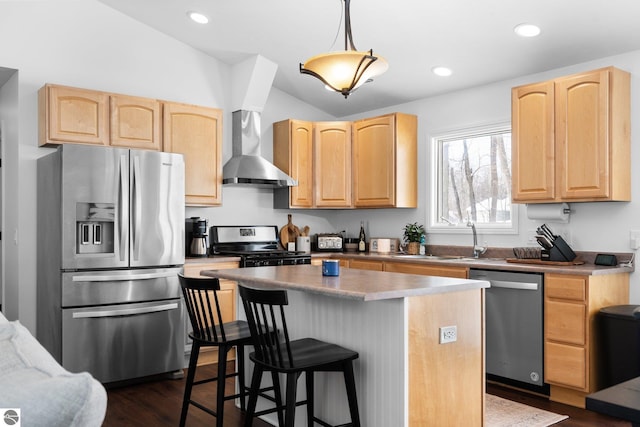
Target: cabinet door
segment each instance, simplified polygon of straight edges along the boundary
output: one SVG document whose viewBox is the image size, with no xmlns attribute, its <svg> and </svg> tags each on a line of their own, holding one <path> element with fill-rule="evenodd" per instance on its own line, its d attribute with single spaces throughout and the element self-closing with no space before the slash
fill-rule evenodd
<svg viewBox="0 0 640 427">
<path fill-rule="evenodd" d="M 110 114 L 111 118 L 110 137 L 110 145 L 115 146 L 126 147 L 159 151 L 161 150 L 161 106 L 160 102 L 154 99 L 127 96 L 123 95 L 110 95 Z"/>
<path fill-rule="evenodd" d="M 579 346 L 571 346 L 558 343 L 547 343 L 545 347 L 545 382 L 569 386 L 583 390 L 587 389 L 587 359 L 586 348 Z"/>
<path fill-rule="evenodd" d="M 393 114 L 380 117 L 353 122 L 353 159 L 354 207 L 393 207 L 395 203 L 395 151 L 394 147 L 395 131 L 395 123 Z"/>
<path fill-rule="evenodd" d="M 39 145 L 58 144 L 67 142 L 100 145 L 109 145 L 109 125 L 108 94 L 101 92 L 63 86 L 45 85 L 39 92 Z"/>
<path fill-rule="evenodd" d="M 522 202 L 531 201 L 552 201 L 555 197 L 555 161 L 554 128 L 554 86 L 553 81 L 513 88 L 512 93 L 512 197 L 514 201 Z"/>
<path fill-rule="evenodd" d="M 564 200 L 592 198 L 608 198 L 610 194 L 610 172 L 609 107 L 609 71 L 605 69 L 556 80 L 556 154 L 557 158 L 556 173 L 558 174 L 559 196 Z"/>
<path fill-rule="evenodd" d="M 351 138 L 351 127 L 349 122 L 324 122 L 314 124 L 314 160 L 315 178 L 314 182 L 316 207 L 351 207 L 351 157 L 352 153 Z"/>
<path fill-rule="evenodd" d="M 468 279 L 468 269 L 464 267 L 456 267 L 440 266 L 404 263 L 384 262 L 384 271 L 403 273 L 445 277 L 461 278 Z"/>
<path fill-rule="evenodd" d="M 297 120 L 286 120 L 273 124 L 273 153 L 274 165 L 298 181 L 298 185 L 288 188 L 289 207 L 296 208 L 313 208 L 313 123 Z"/>
<path fill-rule="evenodd" d="M 185 186 L 186 204 L 194 206 L 220 205 L 222 201 L 222 170 L 221 157 L 222 135 L 222 111 L 217 109 L 174 103 L 163 103 L 163 150 L 167 152 L 179 153 L 184 155 L 185 165 Z"/>
</svg>

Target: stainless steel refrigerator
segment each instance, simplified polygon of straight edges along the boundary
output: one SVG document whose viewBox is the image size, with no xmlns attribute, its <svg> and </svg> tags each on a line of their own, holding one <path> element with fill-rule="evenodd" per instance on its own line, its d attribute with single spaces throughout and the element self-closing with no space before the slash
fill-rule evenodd
<svg viewBox="0 0 640 427">
<path fill-rule="evenodd" d="M 38 159 L 37 252 L 37 338 L 67 370 L 74 372 L 88 371 L 103 383 L 119 381 L 182 369 L 184 364 L 184 328 L 180 286 L 177 275 L 184 263 L 184 160 L 177 154 L 119 148 L 63 144 L 55 152 Z"/>
</svg>

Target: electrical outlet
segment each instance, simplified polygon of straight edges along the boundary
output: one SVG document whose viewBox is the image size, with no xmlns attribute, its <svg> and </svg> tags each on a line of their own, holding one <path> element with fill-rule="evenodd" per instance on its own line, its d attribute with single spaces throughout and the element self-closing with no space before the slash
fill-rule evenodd
<svg viewBox="0 0 640 427">
<path fill-rule="evenodd" d="M 447 326 L 443 327 L 440 327 L 439 330 L 440 334 L 440 338 L 439 343 L 442 344 L 449 343 L 457 341 L 457 326 Z"/>
</svg>

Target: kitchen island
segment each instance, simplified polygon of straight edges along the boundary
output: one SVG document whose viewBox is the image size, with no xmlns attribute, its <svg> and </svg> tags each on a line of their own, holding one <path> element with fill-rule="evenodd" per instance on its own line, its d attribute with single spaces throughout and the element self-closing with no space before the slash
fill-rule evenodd
<svg viewBox="0 0 640 427">
<path fill-rule="evenodd" d="M 287 319 L 292 339 L 309 336 L 339 344 L 359 352 L 360 356 L 355 362 L 356 383 L 362 425 L 367 427 L 455 425 L 482 426 L 484 417 L 484 289 L 490 285 L 482 281 L 349 269 L 341 269 L 339 277 L 322 276 L 320 266 L 302 265 L 202 271 L 203 275 L 234 280 L 247 287 L 288 289 L 289 299 Z M 331 424 L 345 423 L 349 418 L 343 382 L 339 376 L 325 374 L 316 377 L 316 414 Z M 440 344 L 440 327 L 456 327 L 455 341 Z M 296 425 L 305 425 L 304 408 L 300 408 Z M 298 397 L 304 398 L 304 382 L 299 382 Z M 245 314 L 239 309 L 239 318 Z M 265 418 L 274 424 L 274 418 Z"/>
</svg>

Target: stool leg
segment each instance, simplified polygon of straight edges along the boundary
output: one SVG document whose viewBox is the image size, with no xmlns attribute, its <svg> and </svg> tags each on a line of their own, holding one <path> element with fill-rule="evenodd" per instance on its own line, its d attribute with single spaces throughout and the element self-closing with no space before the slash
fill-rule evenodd
<svg viewBox="0 0 640 427">
<path fill-rule="evenodd" d="M 272 377 L 272 381 L 274 389 L 274 394 L 275 402 L 277 410 L 279 427 L 285 424 L 283 407 L 281 389 L 279 373 L 272 371 L 271 373 Z"/>
<path fill-rule="evenodd" d="M 190 398 L 196 370 L 200 346 L 197 341 L 193 341 L 188 370 L 187 376 L 185 384 L 185 388 L 181 413 L 180 423 L 180 427 L 184 427 L 190 402 Z"/>
<path fill-rule="evenodd" d="M 218 347 L 218 362 L 217 385 L 216 408 L 216 427 L 223 427 L 225 394 L 226 372 L 227 354 L 230 348 L 225 345 Z"/>
<path fill-rule="evenodd" d="M 295 373 L 288 373 L 286 376 L 287 383 L 286 388 L 286 399 L 285 422 L 285 427 L 294 427 L 295 421 L 296 396 L 297 386 L 297 381 L 299 374 Z"/>
<path fill-rule="evenodd" d="M 240 400 L 240 407 L 242 412 L 246 412 L 246 391 L 245 382 L 244 359 L 244 345 L 240 344 L 236 346 L 236 357 L 237 363 L 239 388 Z"/>
<path fill-rule="evenodd" d="M 360 427 L 360 422 L 356 391 L 355 381 L 352 362 L 349 361 L 344 363 L 343 369 L 345 382 L 347 393 L 349 408 L 353 427 Z"/>
<path fill-rule="evenodd" d="M 262 375 L 263 370 L 260 366 L 254 364 L 254 368 L 252 376 L 252 380 L 249 395 L 249 400 L 247 410 L 245 414 L 245 420 L 244 427 L 251 427 L 253 418 L 255 411 Z"/>
<path fill-rule="evenodd" d="M 312 427 L 314 424 L 314 371 L 305 371 L 306 382 L 307 418 L 307 426 Z"/>
</svg>

